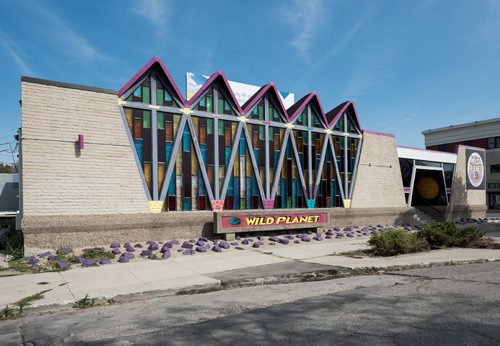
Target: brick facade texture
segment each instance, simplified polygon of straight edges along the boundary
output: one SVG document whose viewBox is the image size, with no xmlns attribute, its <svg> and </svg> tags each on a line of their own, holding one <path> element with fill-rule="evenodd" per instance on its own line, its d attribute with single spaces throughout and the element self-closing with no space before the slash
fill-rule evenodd
<svg viewBox="0 0 500 346">
<path fill-rule="evenodd" d="M 396 145 L 394 137 L 365 133 L 363 136 L 363 145 L 361 151 L 357 176 L 352 198 L 352 208 L 375 208 L 406 207 L 404 196 L 404 192 Z"/>
<path fill-rule="evenodd" d="M 45 85 L 22 81 L 22 132 L 21 145 L 22 167 L 22 212 L 25 217 L 51 215 L 87 215 L 149 212 L 149 206 L 117 103 L 117 96 L 112 94 Z M 79 151 L 77 143 L 79 133 L 84 135 L 85 148 Z"/>
</svg>

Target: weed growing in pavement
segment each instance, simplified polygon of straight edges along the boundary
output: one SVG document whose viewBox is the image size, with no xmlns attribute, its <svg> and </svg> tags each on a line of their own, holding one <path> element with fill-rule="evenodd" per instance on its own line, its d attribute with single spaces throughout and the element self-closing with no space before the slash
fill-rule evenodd
<svg viewBox="0 0 500 346">
<path fill-rule="evenodd" d="M 13 304 L 13 305 L 18 307 L 19 309 L 19 314 L 22 314 L 24 308 L 32 304 L 30 303 L 37 300 L 40 300 L 44 298 L 44 293 L 51 291 L 51 289 L 47 289 L 49 290 L 44 290 L 40 292 L 22 299 Z"/>
<path fill-rule="evenodd" d="M 85 249 L 83 250 L 83 254 L 80 256 L 86 259 L 92 259 L 96 260 L 107 259 L 113 259 L 115 256 L 112 252 L 107 250 L 103 248 L 95 248 Z"/>
<path fill-rule="evenodd" d="M 10 307 L 7 304 L 6 307 L 0 311 L 0 320 L 10 320 L 17 319 L 20 315 L 19 311 Z"/>
<path fill-rule="evenodd" d="M 95 304 L 95 298 L 89 298 L 87 293 L 86 296 L 83 298 L 75 302 L 75 303 L 73 306 L 73 308 L 84 309 L 91 307 Z"/>
<path fill-rule="evenodd" d="M 8 262 L 9 266 L 9 268 L 19 272 L 26 272 L 31 270 L 32 269 L 31 266 L 29 266 L 23 258 L 19 258 L 21 259 L 15 259 Z"/>
</svg>

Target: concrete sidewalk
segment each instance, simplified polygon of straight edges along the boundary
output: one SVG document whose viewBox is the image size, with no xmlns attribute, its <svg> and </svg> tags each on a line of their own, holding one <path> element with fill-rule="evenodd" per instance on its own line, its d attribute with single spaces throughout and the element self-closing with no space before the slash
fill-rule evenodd
<svg viewBox="0 0 500 346">
<path fill-rule="evenodd" d="M 32 302 L 31 306 L 35 307 L 73 303 L 87 295 L 92 298 L 105 298 L 152 293 L 173 294 L 185 291 L 200 291 L 221 289 L 229 281 L 233 287 L 240 279 L 242 283 L 250 278 L 266 283 L 265 278 L 319 273 L 339 273 L 348 268 L 385 268 L 398 266 L 421 265 L 440 263 L 485 260 L 500 260 L 500 250 L 474 249 L 450 249 L 384 258 L 357 258 L 335 255 L 344 252 L 367 248 L 366 239 L 348 239 L 333 243 L 320 243 L 302 244 L 279 248 L 251 249 L 244 251 L 208 254 L 201 256 L 185 256 L 156 261 L 146 261 L 123 264 L 111 264 L 106 266 L 86 268 L 76 268 L 67 271 L 13 276 L 0 278 L 0 306 L 4 306 L 44 290 L 50 290 L 44 294 L 43 299 Z"/>
</svg>

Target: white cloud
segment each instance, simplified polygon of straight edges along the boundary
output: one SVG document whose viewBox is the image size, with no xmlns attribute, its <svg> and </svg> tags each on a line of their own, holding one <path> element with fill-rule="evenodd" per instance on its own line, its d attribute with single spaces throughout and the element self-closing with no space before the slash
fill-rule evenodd
<svg viewBox="0 0 500 346">
<path fill-rule="evenodd" d="M 133 7 L 133 12 L 139 15 L 147 20 L 156 30 L 155 34 L 160 37 L 163 37 L 166 33 L 167 26 L 168 20 L 171 14 L 170 10 L 170 2 L 166 0 L 142 0 L 136 1 L 136 5 Z"/>
<path fill-rule="evenodd" d="M 289 43 L 296 49 L 303 59 L 309 60 L 310 49 L 311 49 L 316 34 L 324 23 L 325 17 L 324 11 L 325 11 L 323 0 L 295 0 L 293 4 L 281 9 L 280 14 L 285 23 L 289 25 L 294 32 L 294 36 Z"/>
<path fill-rule="evenodd" d="M 26 63 L 19 53 L 17 51 L 16 45 L 4 31 L 0 29 L 0 47 L 3 48 L 22 72 L 24 74 L 34 75 L 34 74 L 30 67 Z"/>
</svg>

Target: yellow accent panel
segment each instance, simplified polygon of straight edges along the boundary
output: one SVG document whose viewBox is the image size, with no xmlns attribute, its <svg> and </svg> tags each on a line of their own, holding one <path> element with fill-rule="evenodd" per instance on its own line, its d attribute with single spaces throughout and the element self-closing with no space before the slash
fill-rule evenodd
<svg viewBox="0 0 500 346">
<path fill-rule="evenodd" d="M 294 128 L 294 125 L 290 123 L 286 123 L 285 126 L 286 127 L 291 129 Z"/>
<path fill-rule="evenodd" d="M 351 200 L 349 199 L 344 199 L 343 202 L 344 204 L 344 208 L 349 209 L 351 206 Z"/>
<path fill-rule="evenodd" d="M 126 105 L 124 104 L 128 103 L 120 98 L 118 98 L 117 103 L 119 105 Z"/>
<path fill-rule="evenodd" d="M 149 204 L 150 212 L 153 213 L 161 213 L 161 212 L 163 209 L 164 205 L 164 201 L 150 201 Z"/>
<path fill-rule="evenodd" d="M 326 132 L 324 133 L 328 134 L 332 134 L 333 133 L 332 130 L 328 129 L 324 131 Z"/>
<path fill-rule="evenodd" d="M 192 110 L 189 108 L 182 108 L 180 109 L 179 109 L 181 113 L 185 114 L 183 115 L 188 115 L 192 113 Z"/>
<path fill-rule="evenodd" d="M 237 119 L 241 122 L 247 122 L 248 120 L 248 118 L 246 117 L 237 117 Z"/>
<path fill-rule="evenodd" d="M 160 108 L 160 106 L 156 105 L 150 105 L 148 106 L 150 109 L 154 109 L 159 110 Z"/>
</svg>

